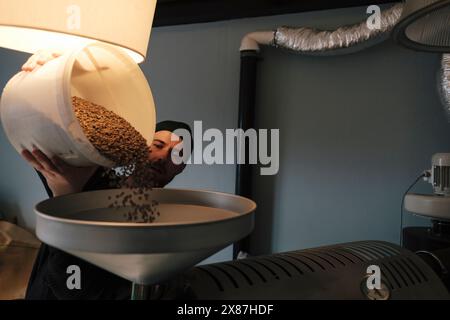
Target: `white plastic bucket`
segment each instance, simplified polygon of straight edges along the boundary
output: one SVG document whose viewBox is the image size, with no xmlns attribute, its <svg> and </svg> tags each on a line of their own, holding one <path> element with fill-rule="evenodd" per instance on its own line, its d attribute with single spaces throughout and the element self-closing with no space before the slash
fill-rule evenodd
<svg viewBox="0 0 450 320">
<path fill-rule="evenodd" d="M 98 165 L 112 167 L 113 163 L 98 152 L 85 136 L 72 108 L 71 96 L 77 96 L 103 106 L 124 118 L 151 144 L 155 128 L 155 108 L 151 90 L 145 77 L 138 65 L 123 51 L 110 45 L 94 41 L 50 61 L 31 72 L 19 72 L 5 86 L 0 103 L 0 115 L 3 127 L 8 138 L 14 147 L 19 153 L 24 149 L 32 150 L 34 145 L 50 157 L 56 155 L 71 165 L 80 166 Z"/>
</svg>

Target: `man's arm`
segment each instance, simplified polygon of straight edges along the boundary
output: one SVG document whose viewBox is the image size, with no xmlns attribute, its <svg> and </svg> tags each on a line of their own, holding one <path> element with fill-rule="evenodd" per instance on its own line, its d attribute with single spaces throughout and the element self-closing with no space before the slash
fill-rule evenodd
<svg viewBox="0 0 450 320">
<path fill-rule="evenodd" d="M 33 151 L 23 150 L 21 154 L 25 160 L 39 172 L 42 174 L 54 196 L 58 196 L 72 193 L 81 192 L 84 186 L 98 168 L 98 166 L 82 167 L 77 167 L 69 165 L 59 158 L 55 156 L 50 159 L 41 151 L 35 148 Z"/>
<path fill-rule="evenodd" d="M 42 151 L 35 149 L 30 152 L 29 150 L 23 150 L 21 154 L 26 161 L 38 171 L 49 196 L 55 196 L 77 192 L 81 192 L 84 186 L 91 176 L 96 172 L 97 166 L 87 167 L 76 167 L 68 165 L 64 161 L 57 157 L 48 158 Z M 43 65 L 47 62 L 60 56 L 61 53 L 42 50 L 30 57 L 22 67 L 22 71 L 31 72 Z"/>
</svg>

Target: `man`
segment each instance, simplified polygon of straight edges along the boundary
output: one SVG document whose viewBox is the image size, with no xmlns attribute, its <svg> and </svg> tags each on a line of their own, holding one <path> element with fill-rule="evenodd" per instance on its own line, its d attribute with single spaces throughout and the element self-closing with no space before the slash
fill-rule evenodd
<svg viewBox="0 0 450 320">
<path fill-rule="evenodd" d="M 28 299 L 130 299 L 131 290 L 131 283 L 102 269 L 55 248 L 42 244 L 29 281 L 26 297 Z M 99 166 L 87 167 L 78 167 L 70 166 L 57 157 L 48 158 L 45 154 L 37 149 L 31 151 L 23 150 L 22 155 L 26 161 L 36 169 L 50 197 L 79 192 L 106 189 L 111 187 L 109 177 L 103 173 L 108 169 Z M 149 148 L 149 159 L 152 166 L 148 169 L 153 171 L 154 181 L 153 186 L 164 187 L 177 175 L 183 171 L 186 163 L 176 164 L 172 161 L 172 152 L 181 145 L 183 139 L 172 133 L 178 129 L 184 129 L 191 133 L 190 127 L 185 123 L 173 121 L 165 121 L 157 124 L 152 144 Z M 71 264 L 80 267 L 81 273 L 81 290 L 68 290 L 66 283 L 68 275 L 66 270 Z M 37 65 L 41 65 L 52 58 L 50 57 L 39 61 L 37 56 L 33 56 L 23 67 L 23 71 L 32 71 Z"/>
<path fill-rule="evenodd" d="M 31 151 L 23 150 L 22 155 L 25 160 L 37 170 L 41 178 L 45 180 L 44 184 L 50 197 L 79 192 L 88 187 L 93 190 L 104 189 L 109 185 L 109 180 L 100 178 L 104 175 L 105 169 L 99 166 L 85 167 L 75 167 L 67 164 L 59 158 L 55 156 L 50 159 L 44 153 L 37 149 Z M 172 160 L 172 153 L 177 146 L 182 142 L 182 138 L 172 133 L 176 130 L 181 129 L 187 130 L 192 136 L 190 127 L 185 123 L 173 121 L 164 121 L 157 124 L 152 144 L 149 149 L 149 158 L 151 165 L 149 169 L 153 171 L 154 180 L 152 184 L 156 187 L 163 187 L 169 183 L 174 177 L 183 171 L 186 165 L 185 163 L 175 164 Z"/>
<path fill-rule="evenodd" d="M 26 299 L 128 299 L 130 295 L 130 282 L 64 252 L 46 245 L 42 244 L 31 275 L 26 295 Z M 24 150 L 22 155 L 38 172 L 50 197 L 60 195 L 77 192 L 97 190 L 110 188 L 110 181 L 103 173 L 105 169 L 101 167 L 85 168 L 74 167 L 66 164 L 61 159 L 54 157 L 50 159 L 39 150 L 35 150 L 31 152 Z M 177 175 L 182 172 L 185 167 L 184 163 L 177 165 L 173 163 L 171 157 L 173 149 L 181 143 L 181 139 L 173 141 L 171 135 L 177 129 L 183 128 L 190 132 L 189 126 L 180 122 L 166 121 L 157 124 L 153 142 L 149 149 L 149 158 L 152 164 L 150 171 L 154 169 L 155 185 L 159 187 L 165 186 Z M 67 275 L 66 270 L 69 265 L 78 265 L 81 270 L 81 290 L 69 290 L 66 285 Z"/>
<path fill-rule="evenodd" d="M 26 299 L 128 299 L 130 295 L 130 282 L 55 248 L 42 244 L 31 275 L 26 295 Z M 22 155 L 38 172 L 50 197 L 77 192 L 97 190 L 110 188 L 109 178 L 103 174 L 105 167 L 82 168 L 70 166 L 57 157 L 49 158 L 39 150 L 35 149 L 31 152 L 24 150 Z M 172 159 L 172 149 L 181 143 L 181 139 L 171 141 L 178 136 L 170 137 L 176 129 L 187 129 L 190 133 L 190 127 L 184 123 L 172 121 L 165 121 L 157 124 L 153 142 L 149 150 L 149 158 L 152 165 L 150 170 L 154 170 L 155 186 L 162 187 L 169 183 L 173 178 L 184 170 L 185 164 L 173 164 Z M 69 265 L 78 265 L 81 270 L 81 290 L 69 290 L 66 285 L 67 275 L 66 270 Z"/>
</svg>

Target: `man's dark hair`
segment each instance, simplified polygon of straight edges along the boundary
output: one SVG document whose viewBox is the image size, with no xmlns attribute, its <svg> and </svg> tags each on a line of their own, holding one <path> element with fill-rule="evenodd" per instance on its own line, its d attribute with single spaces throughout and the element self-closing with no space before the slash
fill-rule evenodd
<svg viewBox="0 0 450 320">
<path fill-rule="evenodd" d="M 162 131 L 169 131 L 173 133 L 175 130 L 179 129 L 183 129 L 187 130 L 190 134 L 191 138 L 191 153 L 193 149 L 193 137 L 191 127 L 187 124 L 183 122 L 168 120 L 167 121 L 163 121 L 156 124 L 156 127 L 155 132 Z"/>
</svg>

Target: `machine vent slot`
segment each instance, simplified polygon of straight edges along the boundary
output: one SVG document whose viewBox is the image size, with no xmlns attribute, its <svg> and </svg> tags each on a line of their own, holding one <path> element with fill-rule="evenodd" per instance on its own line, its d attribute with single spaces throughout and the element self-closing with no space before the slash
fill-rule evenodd
<svg viewBox="0 0 450 320">
<path fill-rule="evenodd" d="M 382 268 L 381 267 L 381 272 L 382 280 L 384 280 L 387 285 L 388 285 L 391 290 L 395 289 L 394 288 L 394 286 L 393 286 L 391 281 Z"/>
<path fill-rule="evenodd" d="M 368 251 L 352 246 L 347 246 L 346 249 L 363 258 L 364 260 L 362 261 L 370 261 L 378 258 L 375 257 L 377 256 L 372 256 L 374 255 L 367 252 Z"/>
<path fill-rule="evenodd" d="M 372 259 L 370 260 L 375 259 L 384 258 L 385 256 L 385 255 L 377 251 L 377 250 L 370 246 L 364 246 L 364 245 L 359 243 L 352 248 L 357 249 L 358 249 L 362 251 L 366 254 L 372 256 Z"/>
<path fill-rule="evenodd" d="M 393 272 L 386 264 L 382 263 L 382 270 L 386 270 L 392 280 L 395 281 L 397 288 L 401 288 L 402 287 L 400 283 L 397 278 L 397 276 L 395 276 Z"/>
<path fill-rule="evenodd" d="M 396 249 L 395 248 L 385 244 L 386 243 L 380 242 L 374 242 L 376 243 L 371 243 L 370 242 L 371 246 L 376 247 L 383 251 L 388 256 L 392 256 L 401 254 L 401 252 Z"/>
<path fill-rule="evenodd" d="M 359 247 L 368 251 L 372 253 L 378 257 L 376 258 L 383 258 L 387 257 L 392 256 L 392 254 L 388 252 L 386 252 L 382 249 L 377 248 L 379 247 L 366 245 L 361 244 Z"/>
<path fill-rule="evenodd" d="M 403 276 L 401 271 L 399 271 L 399 269 L 391 262 L 387 262 L 390 266 L 396 273 L 400 278 L 406 287 L 408 287 L 408 283 L 404 277 Z"/>
<path fill-rule="evenodd" d="M 415 282 L 412 276 L 410 271 L 407 270 L 401 262 L 400 260 L 392 262 L 401 270 L 402 274 L 406 275 L 409 281 L 409 284 L 414 285 L 415 285 Z"/>
<path fill-rule="evenodd" d="M 349 253 L 347 253 L 347 255 L 341 253 L 336 250 L 331 250 L 329 251 L 336 255 L 337 255 L 349 261 L 350 263 L 355 264 L 355 261 L 350 258 L 351 254 Z"/>
<path fill-rule="evenodd" d="M 415 263 L 411 258 L 408 257 L 406 258 L 408 262 L 409 262 L 411 266 L 413 266 L 415 270 L 419 273 L 425 282 L 429 281 L 428 280 L 428 278 L 426 276 L 422 271 Z"/>
<path fill-rule="evenodd" d="M 333 256 L 332 254 L 327 252 L 323 252 L 322 254 L 323 254 L 330 257 L 331 258 L 336 261 L 343 266 L 347 265 L 346 264 L 344 261 L 337 257 L 336 258 L 336 254 L 335 252 Z"/>
<path fill-rule="evenodd" d="M 198 270 L 200 270 L 210 277 L 217 286 L 219 290 L 223 292 L 224 290 L 224 289 L 219 279 L 212 274 L 211 272 L 204 268 L 200 266 L 201 267 L 197 267 Z"/>
<path fill-rule="evenodd" d="M 251 260 L 252 262 L 261 266 L 267 270 L 278 280 L 279 278 L 278 274 L 273 270 L 265 264 L 257 260 Z"/>
<path fill-rule="evenodd" d="M 283 257 L 284 256 L 278 255 L 277 254 L 276 258 L 283 261 L 283 262 L 288 264 L 296 270 L 297 270 L 300 275 L 303 275 L 304 273 L 297 265 L 293 263 L 288 259 Z"/>
<path fill-rule="evenodd" d="M 346 255 L 351 256 L 355 258 L 361 262 L 364 262 L 365 260 L 357 254 L 348 249 L 345 249 L 339 248 L 339 251 L 344 252 L 346 256 L 348 256 Z"/>
<path fill-rule="evenodd" d="M 311 256 L 313 256 L 324 261 L 329 264 L 332 268 L 336 268 L 336 266 L 329 260 L 325 258 L 320 254 L 316 254 L 311 251 L 307 250 L 303 252 L 305 252 L 305 254 L 313 255 Z"/>
<path fill-rule="evenodd" d="M 288 257 L 300 263 L 310 270 L 311 272 L 315 272 L 315 271 L 310 265 L 303 261 L 299 258 L 293 255 L 288 254 L 286 253 L 281 254 L 285 257 Z"/>
<path fill-rule="evenodd" d="M 274 261 L 273 262 L 273 258 L 261 258 L 265 261 L 267 261 L 275 265 L 280 268 L 280 269 L 284 271 L 288 277 L 292 277 L 292 276 L 288 270 L 280 264 Z"/>
<path fill-rule="evenodd" d="M 414 277 L 418 283 L 422 283 L 422 281 L 418 275 L 411 266 L 410 266 L 406 260 L 402 259 L 400 259 L 399 262 L 403 264 L 409 271 Z"/>
<path fill-rule="evenodd" d="M 226 266 L 231 268 L 235 270 L 243 276 L 246 280 L 249 285 L 253 285 L 253 283 L 249 276 L 240 268 L 231 263 L 224 263 Z"/>
<path fill-rule="evenodd" d="M 232 275 L 222 268 L 216 265 L 210 265 L 210 267 L 219 271 L 225 275 L 228 278 L 235 288 L 239 288 L 238 284 Z"/>
<path fill-rule="evenodd" d="M 305 255 L 298 253 L 301 251 L 296 251 L 293 253 L 297 256 L 307 259 L 312 262 L 318 266 L 323 270 L 325 270 L 325 268 L 322 264 L 315 260 Z"/>
<path fill-rule="evenodd" d="M 329 261 L 335 261 L 342 265 L 343 266 L 347 265 L 346 264 L 345 262 L 341 260 L 342 259 L 335 256 L 338 255 L 334 252 L 328 249 L 327 248 L 326 253 L 324 249 L 324 251 L 311 251 L 325 256 L 326 256 L 332 259 Z M 334 255 L 330 254 L 333 253 L 334 253 Z"/>
<path fill-rule="evenodd" d="M 267 282 L 267 281 L 263 275 L 254 267 L 253 266 L 242 261 L 237 262 L 239 263 L 246 266 L 247 267 L 256 273 L 261 279 L 264 283 Z"/>
</svg>

